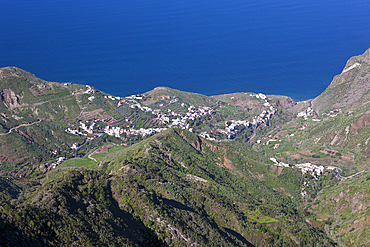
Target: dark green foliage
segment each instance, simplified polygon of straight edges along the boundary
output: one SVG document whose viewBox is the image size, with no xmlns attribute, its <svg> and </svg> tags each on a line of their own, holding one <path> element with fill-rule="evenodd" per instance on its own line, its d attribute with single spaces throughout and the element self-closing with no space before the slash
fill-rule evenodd
<svg viewBox="0 0 370 247">
<path fill-rule="evenodd" d="M 126 211 L 131 212 L 149 225 L 153 223 L 158 232 L 168 230 L 161 222 L 165 222 L 182 233 L 183 238 L 174 233 L 164 236 L 167 242 L 178 242 L 187 245 L 189 238 L 202 246 L 247 246 L 251 243 L 258 245 L 263 238 L 266 243 L 278 242 L 284 245 L 294 245 L 294 241 L 289 237 L 292 232 L 294 237 L 297 241 L 303 240 L 310 235 L 312 240 L 306 244 L 321 243 L 329 246 L 334 244 L 324 234 L 316 230 L 306 223 L 304 211 L 296 208 L 293 200 L 282 193 L 274 190 L 272 186 L 280 186 L 293 193 L 298 194 L 293 188 L 297 188 L 300 182 L 299 174 L 291 175 L 289 169 L 277 178 L 270 175 L 268 167 L 257 163 L 248 157 L 259 156 L 252 151 L 242 150 L 238 153 L 235 149 L 242 146 L 234 145 L 222 147 L 215 143 L 208 142 L 189 132 L 174 129 L 141 143 L 110 161 L 109 169 L 113 174 L 120 170 L 113 185 L 118 202 Z M 222 163 L 226 159 L 231 160 L 235 167 L 230 170 L 222 167 L 216 163 Z M 257 174 L 264 174 L 264 181 L 250 175 L 251 172 Z M 216 238 L 218 242 L 212 242 Z"/>
<path fill-rule="evenodd" d="M 117 202 L 113 199 L 110 184 L 109 176 L 101 172 L 95 171 L 81 171 L 69 172 L 52 183 L 44 186 L 33 196 L 26 201 L 22 206 L 14 207 L 5 206 L 0 218 L 9 225 L 10 223 L 13 228 L 5 231 L 6 236 L 13 229 L 20 233 L 24 238 L 25 243 L 31 243 L 39 241 L 43 247 L 48 243 L 62 242 L 64 246 L 106 246 L 104 245 L 117 246 L 133 245 L 148 239 L 155 240 L 163 245 L 152 245 L 155 246 L 164 246 L 164 242 L 158 239 L 154 233 L 150 232 L 146 226 L 139 220 L 119 208 Z M 8 241 L 17 241 L 19 240 L 16 236 Z"/>
<path fill-rule="evenodd" d="M 21 190 L 21 188 L 13 182 L 13 179 L 5 177 L 0 177 L 0 201 L 7 202 L 9 203 L 12 199 L 17 199 Z"/>
</svg>

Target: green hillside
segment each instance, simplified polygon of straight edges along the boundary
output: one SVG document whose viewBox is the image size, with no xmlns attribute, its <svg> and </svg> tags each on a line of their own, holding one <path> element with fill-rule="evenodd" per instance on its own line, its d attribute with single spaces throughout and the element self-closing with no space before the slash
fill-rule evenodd
<svg viewBox="0 0 370 247">
<path fill-rule="evenodd" d="M 222 95 L 208 96 L 161 87 L 142 94 L 114 97 L 88 85 L 68 83 L 47 82 L 24 70 L 14 67 L 0 68 L 0 242 L 1 246 L 337 246 L 365 246 L 369 244 L 369 202 L 368 174 L 370 158 L 369 138 L 370 114 L 369 102 L 370 80 L 370 50 L 349 60 L 342 73 L 334 78 L 329 87 L 318 98 L 298 103 L 288 97 L 242 92 Z"/>
<path fill-rule="evenodd" d="M 269 166 L 264 164 L 265 159 L 252 150 L 237 151 L 238 145 L 221 145 L 200 139 L 197 135 L 178 129 L 171 129 L 124 150 L 117 150 L 104 159 L 100 171 L 77 170 L 65 173 L 62 169 L 54 171 L 62 174 L 50 180 L 22 204 L 15 208 L 7 206 L 2 216 L 6 223 L 16 218 L 20 211 L 26 212 L 24 220 L 18 219 L 13 227 L 26 236 L 24 241 L 32 241 L 32 233 L 42 232 L 42 223 L 50 224 L 56 240 L 69 245 L 84 244 L 93 246 L 108 243 L 113 245 L 125 243 L 131 245 L 144 240 L 143 229 L 153 233 L 152 237 L 160 241 L 169 243 L 173 246 L 181 246 L 193 244 L 204 246 L 237 246 L 304 245 L 329 246 L 335 244 L 323 232 L 314 228 L 308 223 L 312 216 L 298 208 L 296 199 L 299 194 L 294 190 L 300 182 L 299 175 L 293 170 L 284 170 L 284 174 L 277 175 Z M 31 220 L 36 223 L 31 226 L 25 224 Z M 131 224 L 138 225 L 132 229 Z M 100 235 L 91 234 L 95 231 Z"/>
</svg>

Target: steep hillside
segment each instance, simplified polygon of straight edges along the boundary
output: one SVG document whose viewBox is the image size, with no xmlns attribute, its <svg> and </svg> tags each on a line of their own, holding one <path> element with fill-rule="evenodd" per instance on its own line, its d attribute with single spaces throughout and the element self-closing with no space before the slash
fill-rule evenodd
<svg viewBox="0 0 370 247">
<path fill-rule="evenodd" d="M 113 245 L 133 245 L 154 240 L 158 243 L 170 243 L 174 246 L 277 246 L 281 245 L 286 246 L 330 246 L 335 245 L 322 231 L 313 227 L 311 215 L 297 208 L 299 199 L 296 189 L 300 182 L 298 171 L 288 169 L 279 171 L 265 164 L 266 159 L 252 150 L 243 149 L 237 144 L 220 144 L 202 139 L 190 132 L 179 129 L 171 129 L 132 146 L 112 153 L 103 160 L 101 171 L 73 170 L 69 172 L 57 168 L 45 184 L 22 204 L 16 207 L 5 206 L 1 218 L 12 228 L 3 228 L 6 234 L 8 243 L 19 241 L 11 235 L 17 230 L 25 243 L 51 243 L 60 241 L 67 245 L 79 245 L 92 246 L 109 243 Z M 50 238 L 42 237 L 47 233 Z"/>
<path fill-rule="evenodd" d="M 370 178 L 368 173 L 349 180 L 345 180 L 322 193 L 319 196 L 311 207 L 316 213 L 318 220 L 327 223 L 326 229 L 329 234 L 340 241 L 345 246 L 368 246 L 370 243 L 369 235 L 370 229 L 370 193 Z"/>
<path fill-rule="evenodd" d="M 342 109 L 343 112 L 350 112 L 367 111 L 369 108 L 368 103 L 370 100 L 370 96 L 369 92 L 370 88 L 370 48 L 364 54 L 350 58 L 347 62 L 346 65 L 341 74 L 335 76 L 328 88 L 319 96 L 313 100 L 313 107 L 319 114 L 336 109 Z"/>
<path fill-rule="evenodd" d="M 40 189 L 24 203 L 17 207 L 13 207 L 9 204 L 5 205 L 0 215 L 0 233 L 2 246 L 117 246 L 150 246 L 146 244 L 151 243 L 155 246 L 166 246 L 164 242 L 139 220 L 126 211 L 121 210 L 112 196 L 110 177 L 102 172 L 81 170 L 69 172 L 50 183 L 45 185 Z"/>
<path fill-rule="evenodd" d="M 240 146 L 219 144 L 202 139 L 187 131 L 176 129 L 171 129 L 130 148 L 107 157 L 103 162 L 103 166 L 107 166 L 107 171 L 116 178 L 116 186 L 113 193 L 122 207 L 133 210 L 140 219 L 145 222 L 149 221 L 158 232 L 163 231 L 171 234 L 165 238 L 167 242 L 180 242 L 182 246 L 194 243 L 201 245 L 212 245 L 213 239 L 217 239 L 217 245 L 244 246 L 249 242 L 256 245 L 268 246 L 272 244 L 294 245 L 299 244 L 307 245 L 315 239 L 324 245 L 334 244 L 320 232 L 307 223 L 309 216 L 295 208 L 295 200 L 299 198 L 296 189 L 300 182 L 300 176 L 293 170 L 277 171 L 264 164 L 265 158 L 254 152 L 245 148 L 241 151 Z M 148 198 L 138 200 L 136 196 L 143 194 Z"/>
</svg>

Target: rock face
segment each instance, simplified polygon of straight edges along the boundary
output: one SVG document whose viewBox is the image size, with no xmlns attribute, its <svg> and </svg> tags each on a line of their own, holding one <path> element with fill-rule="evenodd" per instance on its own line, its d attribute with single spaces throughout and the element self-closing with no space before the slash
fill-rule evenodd
<svg viewBox="0 0 370 247">
<path fill-rule="evenodd" d="M 354 109 L 354 110 L 370 100 L 370 48 L 364 54 L 350 58 L 347 63 L 341 74 L 334 77 L 333 80 L 327 89 L 319 96 L 313 100 L 314 109 L 320 114 L 337 108 L 344 108 L 348 107 Z"/>
<path fill-rule="evenodd" d="M 285 99 L 280 100 L 276 103 L 279 103 L 277 104 L 284 108 L 290 108 L 296 105 L 297 104 L 292 98 L 288 97 Z"/>
<path fill-rule="evenodd" d="M 3 102 L 9 109 L 13 110 L 14 108 L 21 107 L 20 100 L 23 97 L 22 92 L 20 95 L 16 95 L 12 90 L 8 88 L 9 89 L 3 89 L 0 93 L 0 94 L 4 100 L 4 102 Z"/>
</svg>

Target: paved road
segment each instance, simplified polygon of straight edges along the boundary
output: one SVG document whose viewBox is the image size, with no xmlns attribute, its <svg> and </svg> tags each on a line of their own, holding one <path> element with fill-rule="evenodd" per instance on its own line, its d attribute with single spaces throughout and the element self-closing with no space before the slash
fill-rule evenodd
<svg viewBox="0 0 370 247">
<path fill-rule="evenodd" d="M 99 148 L 97 149 L 92 153 L 88 155 L 88 158 L 98 163 L 98 162 L 95 158 L 91 157 L 91 155 L 95 155 L 100 149 Z"/>
<path fill-rule="evenodd" d="M 41 122 L 42 121 L 40 120 L 35 122 L 24 124 L 22 124 L 12 128 L 7 132 L 5 133 L 1 133 L 0 136 L 3 136 L 8 134 L 12 132 L 12 130 L 14 130 L 24 126 L 30 126 L 36 123 Z"/>
<path fill-rule="evenodd" d="M 349 179 L 357 176 L 363 173 L 364 172 L 366 171 L 364 170 L 357 173 L 347 177 L 343 177 L 340 175 L 342 171 L 340 168 L 336 168 L 333 170 L 337 172 L 336 177 L 339 179 L 344 179 L 342 180 L 347 179 Z"/>
<path fill-rule="evenodd" d="M 249 142 L 249 144 L 254 137 L 255 137 L 257 125 L 253 125 L 252 128 L 253 128 L 253 132 L 251 136 L 248 138 L 247 142 Z"/>
<path fill-rule="evenodd" d="M 308 103 L 310 103 L 310 107 L 311 107 L 313 111 L 317 118 L 318 117 L 319 117 L 318 113 L 316 112 L 312 106 L 312 100 Z"/>
</svg>

